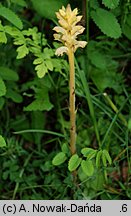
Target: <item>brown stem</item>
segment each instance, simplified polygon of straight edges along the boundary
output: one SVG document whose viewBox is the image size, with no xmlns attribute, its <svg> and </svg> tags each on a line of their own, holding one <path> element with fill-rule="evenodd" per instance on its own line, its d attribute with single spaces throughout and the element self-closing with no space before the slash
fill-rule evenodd
<svg viewBox="0 0 131 216">
<path fill-rule="evenodd" d="M 72 155 L 76 153 L 76 121 L 75 104 L 75 76 L 74 59 L 74 54 L 72 50 L 73 49 L 69 49 L 68 55 L 70 68 L 70 81 L 69 85 L 70 91 L 69 101 L 70 121 L 70 150 Z"/>
</svg>

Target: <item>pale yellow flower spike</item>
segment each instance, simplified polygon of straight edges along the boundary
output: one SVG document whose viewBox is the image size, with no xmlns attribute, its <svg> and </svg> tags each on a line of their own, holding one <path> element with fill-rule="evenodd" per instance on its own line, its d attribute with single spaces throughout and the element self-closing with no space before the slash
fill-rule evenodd
<svg viewBox="0 0 131 216">
<path fill-rule="evenodd" d="M 66 50 L 67 55 L 68 53 L 69 48 L 70 50 L 71 48 L 74 53 L 76 51 L 78 47 L 82 47 L 83 48 L 86 46 L 87 42 L 85 41 L 77 41 L 77 36 L 80 34 L 82 34 L 85 28 L 82 26 L 76 24 L 81 20 L 82 16 L 77 16 L 78 12 L 78 10 L 76 7 L 72 12 L 70 5 L 69 3 L 66 8 L 63 6 L 61 7 L 63 8 L 58 11 L 60 12 L 56 12 L 56 15 L 58 19 L 60 26 L 57 26 L 52 29 L 58 33 L 54 35 L 55 40 L 57 40 L 61 41 L 64 46 L 68 48 Z M 63 49 L 61 49 L 62 53 L 60 54 L 60 48 L 58 52 L 56 50 L 56 54 L 63 55 L 66 52 L 63 52 Z"/>
</svg>

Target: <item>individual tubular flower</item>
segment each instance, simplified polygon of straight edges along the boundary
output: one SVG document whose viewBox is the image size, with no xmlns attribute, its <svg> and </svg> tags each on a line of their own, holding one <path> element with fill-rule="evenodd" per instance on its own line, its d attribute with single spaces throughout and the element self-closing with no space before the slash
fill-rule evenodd
<svg viewBox="0 0 131 216">
<path fill-rule="evenodd" d="M 69 3 L 66 8 L 63 6 L 61 7 L 63 8 L 58 11 L 60 12 L 56 12 L 56 15 L 59 21 L 57 22 L 61 25 L 60 26 L 56 26 L 53 30 L 57 32 L 54 35 L 55 40 L 61 41 L 64 46 L 61 47 L 56 50 L 56 55 L 62 55 L 65 53 L 67 53 L 67 55 L 70 48 L 74 53 L 76 51 L 78 47 L 84 48 L 86 46 L 87 42 L 85 41 L 78 41 L 77 38 L 78 35 L 83 33 L 83 32 L 85 28 L 77 23 L 81 20 L 82 16 L 78 16 L 78 9 L 76 8 L 72 11 Z"/>
</svg>

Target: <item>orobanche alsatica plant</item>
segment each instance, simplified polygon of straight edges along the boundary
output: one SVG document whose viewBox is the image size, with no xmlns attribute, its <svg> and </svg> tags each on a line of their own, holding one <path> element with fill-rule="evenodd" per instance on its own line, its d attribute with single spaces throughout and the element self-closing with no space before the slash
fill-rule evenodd
<svg viewBox="0 0 131 216">
<path fill-rule="evenodd" d="M 53 30 L 57 33 L 54 34 L 55 41 L 56 40 L 60 41 L 63 45 L 57 49 L 55 54 L 59 56 L 61 55 L 62 56 L 65 52 L 68 56 L 70 69 L 70 82 L 69 86 L 70 90 L 69 107 L 70 115 L 70 151 L 73 156 L 76 152 L 76 125 L 75 121 L 76 117 L 75 102 L 75 75 L 74 58 L 74 54 L 78 47 L 84 48 L 86 46 L 87 42 L 85 41 L 81 41 L 77 40 L 78 35 L 82 33 L 84 33 L 83 32 L 85 28 L 82 26 L 78 24 L 82 18 L 83 17 L 78 15 L 78 9 L 76 8 L 72 11 L 69 3 L 66 8 L 62 5 L 62 9 L 58 10 L 60 11 L 55 13 L 58 19 L 58 22 L 60 26 L 56 26 Z"/>
<path fill-rule="evenodd" d="M 73 172 L 74 180 L 76 180 L 76 171 L 80 166 L 82 171 L 86 176 L 92 176 L 94 172 L 95 168 L 99 168 L 101 163 L 102 162 L 105 168 L 107 166 L 107 162 L 112 163 L 112 161 L 109 154 L 107 150 L 104 149 L 96 150 L 92 148 L 86 147 L 82 149 L 81 150 L 82 157 L 79 157 L 76 150 L 76 121 L 75 98 L 75 73 L 74 58 L 74 54 L 78 47 L 84 48 L 86 46 L 87 42 L 85 41 L 81 41 L 77 40 L 78 35 L 84 32 L 84 27 L 78 24 L 82 18 L 83 17 L 78 15 L 78 9 L 76 8 L 72 11 L 70 6 L 69 3 L 65 9 L 64 5 L 59 11 L 60 12 L 56 12 L 56 15 L 58 19 L 59 26 L 54 27 L 53 31 L 56 31 L 55 35 L 54 33 L 54 38 L 62 43 L 62 46 L 57 49 L 55 53 L 56 55 L 61 56 L 65 53 L 68 55 L 70 70 L 70 77 L 69 88 L 70 92 L 69 99 L 70 123 L 70 148 L 71 156 L 69 160 L 68 167 L 69 171 Z M 54 158 L 52 162 L 55 166 L 62 164 L 67 158 L 67 156 L 64 150 L 62 148 L 62 152 L 59 152 Z M 96 166 L 95 166 L 93 161 L 96 157 Z M 105 171 L 105 179 L 106 177 L 106 169 Z"/>
</svg>

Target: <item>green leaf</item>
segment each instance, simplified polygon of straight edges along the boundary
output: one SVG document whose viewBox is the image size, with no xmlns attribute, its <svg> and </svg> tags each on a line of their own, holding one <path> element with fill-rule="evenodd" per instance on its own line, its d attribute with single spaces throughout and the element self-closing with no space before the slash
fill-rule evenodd
<svg viewBox="0 0 131 216">
<path fill-rule="evenodd" d="M 123 33 L 130 41 L 131 39 L 131 14 L 129 14 L 126 19 L 126 22 L 123 23 L 122 28 Z"/>
<path fill-rule="evenodd" d="M 6 147 L 6 143 L 4 138 L 0 135 L 0 149 L 2 147 Z"/>
<path fill-rule="evenodd" d="M 129 14 L 128 14 L 126 22 L 131 28 L 131 13 Z"/>
<path fill-rule="evenodd" d="M 6 87 L 4 82 L 0 77 L 0 97 L 5 95 L 6 93 Z"/>
<path fill-rule="evenodd" d="M 46 98 L 45 101 L 42 97 L 42 99 L 37 99 L 35 100 L 30 104 L 26 107 L 25 106 L 24 111 L 45 111 L 43 110 L 50 111 L 53 107 L 54 106 L 50 103 L 49 98 Z"/>
<path fill-rule="evenodd" d="M 106 69 L 107 67 L 107 60 L 105 54 L 102 53 L 98 50 L 94 51 L 91 51 L 89 55 L 89 58 L 92 64 L 96 66 L 98 68 L 102 69 Z"/>
<path fill-rule="evenodd" d="M 31 112 L 31 125 L 33 129 L 37 129 L 41 130 L 39 129 L 43 130 L 45 125 L 45 120 L 46 122 L 45 118 L 45 114 L 43 112 L 39 111 L 33 111 L 35 112 Z M 43 135 L 42 133 L 33 133 L 33 136 L 35 140 L 35 143 L 40 144 L 41 144 L 41 140 Z"/>
<path fill-rule="evenodd" d="M 8 177 L 10 172 L 11 171 L 7 170 L 3 172 L 2 176 L 3 180 L 7 180 Z"/>
<path fill-rule="evenodd" d="M 5 66 L 1 66 L 0 69 L 0 77 L 4 80 L 18 81 L 19 78 L 17 73 L 13 70 Z"/>
<path fill-rule="evenodd" d="M 65 5 L 66 6 L 68 2 L 68 0 L 60 0 L 62 1 L 58 0 L 31 0 L 34 8 L 37 12 L 39 14 L 43 17 L 47 18 L 48 19 L 55 19 L 56 17 L 55 12 L 56 12 L 63 6 L 61 5 Z"/>
<path fill-rule="evenodd" d="M 94 168 L 93 164 L 91 160 L 85 160 L 87 161 L 83 160 L 82 159 L 81 165 L 83 172 L 88 176 L 92 176 L 94 172 Z"/>
<path fill-rule="evenodd" d="M 96 191 L 101 191 L 99 190 L 103 191 L 104 190 L 104 186 L 105 180 L 103 173 L 103 170 L 100 171 L 100 169 L 97 174 L 92 177 L 95 177 L 91 179 L 90 184 L 90 188 L 91 188 Z"/>
<path fill-rule="evenodd" d="M 43 59 L 41 58 L 36 58 L 33 62 L 34 65 L 41 64 L 43 61 Z"/>
<path fill-rule="evenodd" d="M 21 29 L 23 28 L 23 25 L 21 20 L 13 11 L 8 8 L 4 7 L 5 6 L 0 5 L 0 16 L 2 16 L 18 28 Z"/>
<path fill-rule="evenodd" d="M 99 168 L 100 166 L 100 162 L 102 155 L 102 150 L 98 151 L 98 152 L 96 156 L 96 167 Z"/>
<path fill-rule="evenodd" d="M 103 154 L 105 155 L 106 159 L 109 163 L 111 165 L 112 164 L 112 160 L 107 150 L 103 150 Z"/>
<path fill-rule="evenodd" d="M 16 103 L 21 103 L 23 100 L 22 96 L 18 93 L 12 89 L 10 88 L 7 89 L 6 98 L 11 98 L 13 102 L 14 101 Z"/>
<path fill-rule="evenodd" d="M 0 109 L 1 111 L 5 103 L 5 99 L 2 97 L 0 97 Z"/>
<path fill-rule="evenodd" d="M 61 148 L 62 152 L 64 152 L 66 154 L 70 153 L 69 152 L 69 148 L 67 144 L 68 143 L 63 143 L 62 147 Z"/>
<path fill-rule="evenodd" d="M 105 155 L 102 151 L 102 161 L 105 168 L 107 165 L 107 160 Z"/>
<path fill-rule="evenodd" d="M 50 59 L 49 61 L 48 58 L 45 62 L 45 63 L 47 67 L 50 71 L 53 71 L 53 65 Z"/>
<path fill-rule="evenodd" d="M 91 148 L 83 148 L 81 151 L 81 152 L 84 156 L 85 157 L 89 158 L 87 159 L 92 159 L 94 156 L 95 158 L 95 156 L 97 152 L 98 151 Z"/>
<path fill-rule="evenodd" d="M 47 111 L 51 110 L 53 106 L 51 102 L 50 103 L 49 94 L 48 92 L 50 87 L 48 85 L 49 83 L 48 83 L 48 79 L 45 79 L 48 77 L 44 77 L 44 79 L 40 80 L 38 78 L 39 88 L 36 88 L 35 91 L 36 93 L 35 97 L 36 99 L 30 104 L 26 107 L 23 109 L 26 111 L 42 111 L 46 110 Z M 45 84 L 44 85 L 44 82 L 47 83 Z M 47 84 L 47 86 L 44 86 L 46 85 Z"/>
<path fill-rule="evenodd" d="M 72 156 L 71 157 L 68 164 L 68 168 L 70 172 L 71 172 L 77 169 L 77 168 L 80 164 L 81 162 L 81 158 L 78 158 L 80 157 L 76 154 L 75 154 Z"/>
<path fill-rule="evenodd" d="M 128 128 L 131 132 L 131 117 L 128 121 Z"/>
<path fill-rule="evenodd" d="M 27 48 L 25 44 L 17 48 L 18 56 L 17 54 L 17 59 L 19 59 L 23 58 L 29 53 L 29 49 Z"/>
<path fill-rule="evenodd" d="M 26 4 L 25 0 L 11 0 L 12 3 L 19 5 L 23 7 L 27 7 L 27 2 Z"/>
<path fill-rule="evenodd" d="M 122 76 L 119 73 L 116 77 L 116 71 L 114 70 L 110 70 L 112 69 L 108 70 L 108 69 L 106 70 L 99 69 L 99 70 L 94 68 L 92 71 L 91 76 L 91 78 L 96 86 L 97 86 L 98 90 L 101 92 L 105 91 L 106 88 L 111 88 L 115 90 L 117 92 L 121 91 Z M 101 81 L 102 79 L 102 83 Z"/>
<path fill-rule="evenodd" d="M 122 28 L 123 33 L 130 41 L 131 39 L 131 26 L 130 26 L 126 23 L 125 23 Z"/>
<path fill-rule="evenodd" d="M 7 43 L 7 38 L 5 32 L 1 32 L 0 30 L 0 43 Z"/>
<path fill-rule="evenodd" d="M 49 59 L 49 61 L 54 54 L 54 51 L 51 49 L 47 47 L 45 49 L 44 47 L 43 54 L 44 59 Z"/>
<path fill-rule="evenodd" d="M 107 7 L 111 9 L 115 9 L 119 4 L 119 1 L 121 0 L 102 0 L 102 3 Z"/>
<path fill-rule="evenodd" d="M 98 0 L 90 0 L 90 7 L 94 9 L 98 8 L 100 6 L 98 2 Z"/>
<path fill-rule="evenodd" d="M 46 68 L 44 61 L 43 63 L 36 66 L 35 69 L 37 71 L 37 75 L 39 78 L 43 78 L 48 71 L 47 66 Z"/>
<path fill-rule="evenodd" d="M 0 23 L 0 43 L 7 43 L 7 38 L 5 33 L 5 29 L 3 25 L 1 24 L 1 20 Z"/>
<path fill-rule="evenodd" d="M 115 16 L 110 12 L 106 10 L 99 8 L 97 9 L 95 10 L 97 11 L 92 11 L 91 14 L 91 16 L 93 20 L 96 24 L 101 30 L 103 33 L 112 38 L 116 38 L 115 39 L 120 37 L 121 35 L 121 29 L 119 24 Z"/>
<path fill-rule="evenodd" d="M 53 159 L 52 164 L 56 166 L 60 165 L 60 164 L 64 163 L 67 158 L 65 153 L 63 152 L 59 152 Z"/>
</svg>

